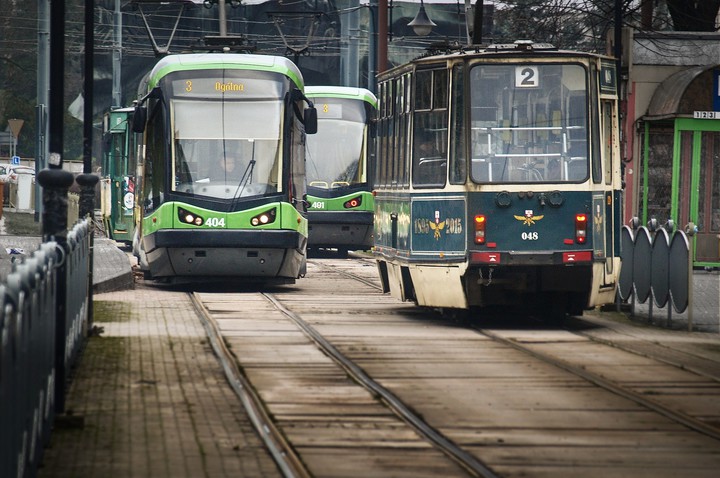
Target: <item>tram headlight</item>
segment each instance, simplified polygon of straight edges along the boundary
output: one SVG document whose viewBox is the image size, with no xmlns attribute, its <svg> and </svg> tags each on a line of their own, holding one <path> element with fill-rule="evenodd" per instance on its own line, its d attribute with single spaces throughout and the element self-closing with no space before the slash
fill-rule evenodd
<svg viewBox="0 0 720 478">
<path fill-rule="evenodd" d="M 202 226 L 205 222 L 203 217 L 182 208 L 178 208 L 178 216 L 179 220 L 183 223 L 189 224 L 197 226 Z"/>
<path fill-rule="evenodd" d="M 350 208 L 355 208 L 361 205 L 362 203 L 362 198 L 363 197 L 359 196 L 349 200 L 344 203 L 343 207 L 347 209 Z"/>
<path fill-rule="evenodd" d="M 475 229 L 475 235 L 474 240 L 475 244 L 483 245 L 486 241 L 486 235 L 485 237 L 486 227 L 486 215 L 476 215 L 474 219 Z"/>
<path fill-rule="evenodd" d="M 581 244 L 585 244 L 587 241 L 587 225 L 588 219 L 587 214 L 576 214 L 575 219 L 575 239 L 576 243 Z"/>
<path fill-rule="evenodd" d="M 276 218 L 276 207 L 255 216 L 251 218 L 250 222 L 252 226 L 259 226 L 273 223 Z"/>
</svg>

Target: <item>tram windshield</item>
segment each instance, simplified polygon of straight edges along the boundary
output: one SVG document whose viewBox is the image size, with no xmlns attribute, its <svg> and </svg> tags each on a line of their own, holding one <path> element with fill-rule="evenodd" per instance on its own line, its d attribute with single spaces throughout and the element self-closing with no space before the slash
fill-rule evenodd
<svg viewBox="0 0 720 478">
<path fill-rule="evenodd" d="M 365 140 L 367 131 L 365 102 L 332 98 L 313 98 L 318 112 L 318 134 L 307 136 L 306 155 L 306 170 L 307 184 L 312 187 L 327 189 L 340 188 L 366 182 L 365 153 L 367 146 Z"/>
<path fill-rule="evenodd" d="M 589 170 L 588 151 L 587 74 L 580 64 L 526 64 L 522 65 L 484 64 L 473 67 L 470 73 L 471 83 L 471 179 L 479 183 L 557 182 L 581 182 L 587 179 Z"/>
<path fill-rule="evenodd" d="M 173 135 L 173 157 L 174 179 L 173 190 L 182 193 L 222 199 L 256 196 L 277 192 L 282 187 L 281 174 L 281 147 L 283 102 L 281 98 L 282 83 L 253 78 L 224 78 L 181 79 L 174 81 L 175 97 L 170 99 L 170 112 Z"/>
</svg>

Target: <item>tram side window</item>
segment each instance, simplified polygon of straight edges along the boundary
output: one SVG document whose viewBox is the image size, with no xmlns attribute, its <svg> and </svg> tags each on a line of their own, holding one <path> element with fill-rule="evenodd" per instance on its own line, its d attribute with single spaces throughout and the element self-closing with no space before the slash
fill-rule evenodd
<svg viewBox="0 0 720 478">
<path fill-rule="evenodd" d="M 390 81 L 385 84 L 386 89 L 387 123 L 385 143 L 385 163 L 383 167 L 384 181 L 385 185 L 390 186 L 392 182 L 392 176 L 393 166 L 395 159 L 395 150 L 393 140 L 395 133 L 394 108 L 394 85 L 392 81 Z"/>
<path fill-rule="evenodd" d="M 378 154 L 376 171 L 377 179 L 376 184 L 382 186 L 387 186 L 389 183 L 389 177 L 388 170 L 390 163 L 391 154 L 389 146 L 389 141 L 391 130 L 391 109 L 389 105 L 389 82 L 380 83 L 380 122 L 378 132 Z"/>
<path fill-rule="evenodd" d="M 593 119 L 592 126 L 592 136 L 595 140 L 592 143 L 592 179 L 594 183 L 599 184 L 602 182 L 602 172 L 601 155 L 602 147 L 600 139 L 600 115 L 598 111 L 599 106 L 597 96 L 593 95 L 590 102 L 590 114 Z M 597 77 L 598 73 L 595 67 L 592 65 L 591 74 L 591 92 L 597 92 Z"/>
<path fill-rule="evenodd" d="M 613 131 L 613 126 L 615 122 L 613 115 L 613 102 L 605 100 L 602 104 L 603 132 L 603 151 L 605 168 L 605 185 L 612 185 L 613 161 L 614 142 Z"/>
<path fill-rule="evenodd" d="M 403 109 L 399 113 L 400 138 L 402 150 L 402 154 L 399 159 L 400 165 L 400 175 L 398 179 L 399 184 L 404 188 L 409 187 L 410 181 L 409 140 L 410 120 L 412 112 L 412 76 L 409 74 L 404 75 L 403 90 L 399 93 L 403 95 Z"/>
<path fill-rule="evenodd" d="M 394 81 L 395 89 L 394 87 L 395 95 L 393 99 L 394 103 L 394 113 L 393 117 L 395 136 L 393 148 L 394 153 L 393 155 L 392 182 L 394 186 L 400 186 L 401 167 L 404 155 L 403 140 L 404 139 L 403 104 L 404 77 L 400 77 Z"/>
<path fill-rule="evenodd" d="M 441 187 L 445 185 L 447 175 L 448 95 L 448 80 L 447 69 L 417 71 L 415 78 L 415 109 L 413 121 L 413 140 L 412 173 L 413 186 L 421 188 L 426 187 Z"/>
<path fill-rule="evenodd" d="M 452 120 L 452 134 L 454 139 L 451 144 L 450 161 L 450 175 L 449 182 L 452 184 L 464 184 L 466 180 L 466 173 L 467 165 L 466 156 L 465 143 L 466 132 L 464 116 L 465 110 L 465 98 L 463 93 L 464 81 L 464 71 L 463 66 L 459 65 L 453 68 L 452 91 L 452 98 L 455 103 L 453 110 L 454 112 Z"/>
<path fill-rule="evenodd" d="M 164 123 L 160 107 L 156 104 L 157 107 L 153 108 L 147 126 L 145 173 L 143 193 L 143 206 L 145 212 L 151 212 L 158 208 L 162 203 L 164 197 L 166 172 L 165 161 L 165 150 Z"/>
</svg>

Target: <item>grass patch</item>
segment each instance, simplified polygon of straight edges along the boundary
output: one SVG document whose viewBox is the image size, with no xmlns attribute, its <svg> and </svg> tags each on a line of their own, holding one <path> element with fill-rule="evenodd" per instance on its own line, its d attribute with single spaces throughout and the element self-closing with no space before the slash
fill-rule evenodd
<svg viewBox="0 0 720 478">
<path fill-rule="evenodd" d="M 132 315 L 131 308 L 131 304 L 117 301 L 99 301 L 95 300 L 93 303 L 93 322 L 96 323 L 121 322 L 126 322 L 130 320 Z"/>
<path fill-rule="evenodd" d="M 22 213 L 3 211 L 3 217 L 6 234 L 14 236 L 42 236 L 42 225 L 41 221 L 35 222 L 34 213 Z"/>
</svg>

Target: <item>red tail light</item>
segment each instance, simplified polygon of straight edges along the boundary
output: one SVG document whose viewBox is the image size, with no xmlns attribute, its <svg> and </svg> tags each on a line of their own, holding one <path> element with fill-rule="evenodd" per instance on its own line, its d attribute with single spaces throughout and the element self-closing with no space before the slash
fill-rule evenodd
<svg viewBox="0 0 720 478">
<path fill-rule="evenodd" d="M 474 219 L 475 229 L 475 237 L 474 242 L 481 245 L 485 244 L 486 240 L 486 235 L 485 237 L 486 229 L 486 215 L 476 215 Z"/>
<path fill-rule="evenodd" d="M 575 242 L 579 244 L 585 244 L 587 241 L 587 225 L 588 219 L 587 214 L 577 214 L 575 217 Z"/>
<path fill-rule="evenodd" d="M 358 196 L 345 202 L 344 204 L 344 208 L 355 208 L 361 205 L 362 201 L 362 197 Z"/>
</svg>

